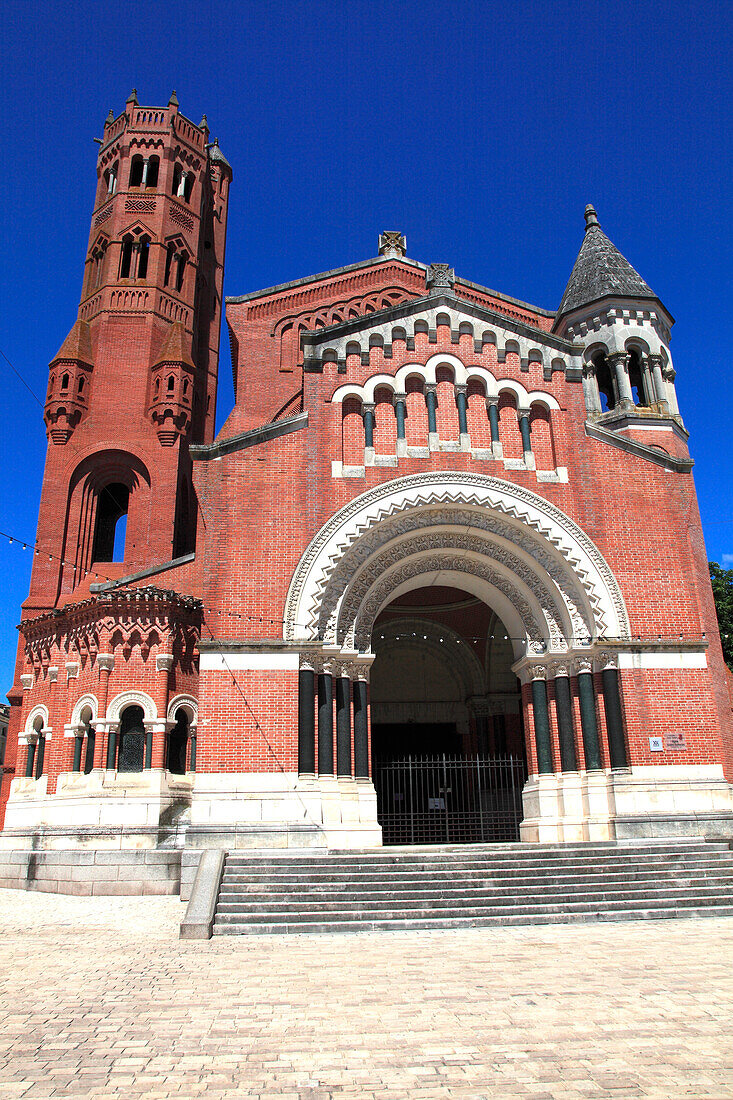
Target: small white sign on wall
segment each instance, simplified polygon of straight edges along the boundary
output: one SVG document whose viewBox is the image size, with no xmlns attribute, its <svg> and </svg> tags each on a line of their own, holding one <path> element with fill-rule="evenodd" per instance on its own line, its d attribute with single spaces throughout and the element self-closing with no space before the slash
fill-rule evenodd
<svg viewBox="0 0 733 1100">
<path fill-rule="evenodd" d="M 649 739 L 650 751 L 654 752 L 663 751 L 664 746 L 662 737 L 650 737 Z"/>
</svg>

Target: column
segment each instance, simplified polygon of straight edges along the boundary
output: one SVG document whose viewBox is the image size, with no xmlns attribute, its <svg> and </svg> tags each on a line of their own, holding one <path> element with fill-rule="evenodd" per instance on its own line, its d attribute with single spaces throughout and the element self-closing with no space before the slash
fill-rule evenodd
<svg viewBox="0 0 733 1100">
<path fill-rule="evenodd" d="M 533 709 L 533 719 L 537 757 L 538 774 L 552 774 L 554 770 L 552 760 L 549 717 L 545 682 L 546 670 L 544 666 L 536 666 L 530 669 Z"/>
<path fill-rule="evenodd" d="M 501 457 L 502 453 L 502 446 L 500 440 L 500 422 L 498 406 L 499 399 L 498 395 L 486 396 L 486 406 L 490 424 L 492 451 L 495 457 Z"/>
<path fill-rule="evenodd" d="M 352 773 L 351 750 L 351 681 L 346 671 L 342 669 L 336 681 L 336 737 L 337 775 L 350 777 Z"/>
<path fill-rule="evenodd" d="M 583 387 L 586 406 L 587 411 L 592 415 L 600 415 L 602 410 L 595 365 L 591 360 L 584 366 L 583 377 Z"/>
<path fill-rule="evenodd" d="M 318 674 L 318 775 L 334 775 L 333 748 L 333 679 L 330 671 L 324 670 Z"/>
<path fill-rule="evenodd" d="M 26 765 L 25 778 L 33 778 L 34 765 L 36 749 L 36 741 L 39 735 L 35 732 L 28 735 L 27 742 L 28 740 L 27 749 Z"/>
<path fill-rule="evenodd" d="M 406 393 L 393 393 L 393 403 L 395 411 L 397 434 L 397 446 L 398 454 L 400 454 L 400 443 L 406 446 L 406 433 L 405 429 L 406 411 Z M 406 455 L 406 448 L 404 452 Z"/>
<path fill-rule="evenodd" d="M 311 665 L 302 663 L 299 671 L 298 688 L 298 771 L 300 775 L 311 776 L 315 775 L 315 724 L 314 715 L 315 693 L 315 673 Z"/>
<path fill-rule="evenodd" d="M 365 449 L 373 449 L 374 416 L 375 406 L 373 403 L 364 403 L 362 406 L 362 416 L 364 425 L 365 445 Z"/>
<path fill-rule="evenodd" d="M 196 769 L 197 737 L 197 723 L 194 722 L 189 725 L 189 771 L 195 773 Z"/>
<path fill-rule="evenodd" d="M 425 397 L 428 415 L 429 442 L 437 447 L 437 423 L 436 419 L 437 401 L 437 388 L 436 384 L 427 383 L 425 386 Z"/>
<path fill-rule="evenodd" d="M 185 198 L 186 183 L 188 178 L 189 172 L 185 170 L 182 174 L 181 178 L 177 192 L 176 197 L 181 198 Z"/>
<path fill-rule="evenodd" d="M 368 691 L 366 678 L 359 678 L 354 681 L 353 688 L 354 732 L 354 770 L 356 778 L 369 778 L 368 714 Z M 358 676 L 366 676 L 363 672 Z"/>
<path fill-rule="evenodd" d="M 98 653 L 97 660 L 100 688 L 98 713 L 95 729 L 94 769 L 100 769 L 104 767 L 103 745 L 104 741 L 103 733 L 107 730 L 107 768 L 114 768 L 114 741 L 115 735 L 110 727 L 106 727 L 106 721 L 109 691 L 109 683 L 111 672 L 114 668 L 115 659 L 112 653 Z M 113 739 L 112 754 L 112 761 L 110 764 L 109 751 L 110 739 Z"/>
<path fill-rule="evenodd" d="M 569 666 L 559 665 L 555 669 L 554 686 L 559 739 L 559 743 L 562 772 L 577 772 L 577 767 L 570 686 Z"/>
<path fill-rule="evenodd" d="M 468 436 L 467 413 L 467 388 L 466 384 L 456 384 L 455 388 L 459 422 L 459 432 L 461 437 Z"/>
<path fill-rule="evenodd" d="M 82 725 L 75 728 L 74 739 L 74 750 L 72 770 L 75 774 L 81 772 L 81 760 L 84 735 L 84 729 Z M 95 750 L 96 748 L 96 740 L 95 742 Z"/>
<path fill-rule="evenodd" d="M 654 406 L 656 398 L 652 376 L 651 365 L 648 357 L 644 356 L 639 356 L 640 365 L 640 369 L 642 381 L 643 397 L 648 407 Z"/>
<path fill-rule="evenodd" d="M 662 371 L 662 364 L 663 360 L 661 355 L 649 355 L 647 359 L 652 376 L 654 393 L 656 402 L 660 407 L 660 411 L 665 412 L 669 412 L 669 404 L 667 396 L 667 390 Z"/>
<path fill-rule="evenodd" d="M 618 352 L 607 356 L 607 360 L 612 371 L 612 375 L 615 379 L 619 399 L 619 403 L 622 408 L 634 408 L 634 401 L 629 378 L 628 367 L 629 355 L 625 352 Z"/>
<path fill-rule="evenodd" d="M 601 770 L 602 766 L 598 733 L 595 702 L 595 695 L 592 671 L 592 661 L 588 659 L 583 659 L 578 661 L 576 666 L 578 671 L 577 677 L 581 719 L 581 726 L 585 763 L 585 767 L 587 771 Z"/>
<path fill-rule="evenodd" d="M 167 766 L 167 736 L 168 730 L 174 723 L 167 722 L 167 713 L 169 689 L 169 677 L 174 661 L 173 654 L 164 653 L 156 655 L 156 695 L 155 702 L 159 717 L 147 737 L 152 736 L 151 767 L 163 771 Z M 147 764 L 147 743 L 146 745 L 146 768 Z"/>
<path fill-rule="evenodd" d="M 143 162 L 143 168 L 141 180 L 141 188 L 145 188 L 147 185 L 147 181 L 149 162 L 149 158 L 145 158 Z"/>
<path fill-rule="evenodd" d="M 604 653 L 601 657 L 603 696 L 609 747 L 609 755 L 612 768 L 628 768 L 628 763 L 624 736 L 622 712 L 618 674 L 615 656 Z"/>
<path fill-rule="evenodd" d="M 535 469 L 535 459 L 532 450 L 531 444 L 530 421 L 530 409 L 526 408 L 519 408 L 517 413 L 522 440 L 524 461 L 527 467 L 531 469 Z"/>
<path fill-rule="evenodd" d="M 43 770 L 45 757 L 46 729 L 41 729 L 38 734 L 36 755 L 35 778 L 40 779 L 43 774 Z"/>
</svg>

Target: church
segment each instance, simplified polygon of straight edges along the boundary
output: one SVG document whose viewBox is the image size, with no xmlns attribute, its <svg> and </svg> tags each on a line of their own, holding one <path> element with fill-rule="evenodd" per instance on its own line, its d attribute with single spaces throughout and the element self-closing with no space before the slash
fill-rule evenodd
<svg viewBox="0 0 733 1100">
<path fill-rule="evenodd" d="M 731 712 L 684 421 L 676 399 L 668 309 L 607 236 L 592 205 L 578 227 L 580 250 L 557 310 L 543 309 L 492 290 L 453 269 L 449 257 L 414 260 L 400 231 L 375 232 L 376 256 L 333 270 L 223 299 L 223 276 L 232 169 L 204 117 L 197 126 L 180 112 L 175 92 L 166 107 L 142 107 L 134 93 L 103 125 L 79 313 L 51 364 L 44 413 L 48 444 L 30 592 L 21 612 L 2 798 L 1 865 L 15 853 L 71 852 L 79 887 L 89 853 L 132 853 L 148 867 L 199 849 L 368 849 L 388 845 L 512 842 L 551 844 L 733 835 L 733 736 Z M 215 426 L 222 311 L 228 331 L 236 402 L 218 435 Z"/>
</svg>

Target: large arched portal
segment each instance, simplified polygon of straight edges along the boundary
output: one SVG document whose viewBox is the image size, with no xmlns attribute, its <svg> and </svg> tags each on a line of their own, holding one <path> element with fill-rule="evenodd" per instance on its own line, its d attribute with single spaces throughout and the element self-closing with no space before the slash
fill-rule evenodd
<svg viewBox="0 0 733 1100">
<path fill-rule="evenodd" d="M 474 594 L 454 587 L 436 584 L 409 591 L 386 606 L 375 621 L 371 647 L 375 655 L 370 678 L 372 774 L 377 794 L 378 813 L 385 843 L 453 843 L 519 839 L 521 792 L 527 773 L 520 684 L 512 668 L 514 654 L 508 630 L 496 612 Z"/>
<path fill-rule="evenodd" d="M 299 650 L 298 771 L 303 781 L 354 778 L 361 796 L 384 762 L 426 755 L 441 758 L 443 780 L 424 790 L 426 812 L 444 812 L 447 831 L 435 836 L 405 829 L 391 838 L 401 841 L 511 839 L 520 820 L 522 839 L 555 841 L 608 835 L 608 809 L 593 810 L 598 775 L 628 765 L 615 648 L 629 637 L 629 621 L 618 582 L 593 541 L 565 512 L 525 488 L 483 475 L 435 471 L 384 483 L 353 500 L 332 516 L 304 551 L 292 579 L 285 606 L 284 641 Z M 521 793 L 522 805 L 502 835 L 500 824 L 510 798 L 486 792 L 517 788 L 516 774 L 490 783 L 480 767 L 525 767 L 527 780 Z M 384 838 L 390 840 L 387 814 L 415 803 L 410 769 L 379 802 Z M 459 789 L 467 809 L 459 830 L 456 800 Z M 443 756 L 456 762 L 451 773 Z"/>
</svg>

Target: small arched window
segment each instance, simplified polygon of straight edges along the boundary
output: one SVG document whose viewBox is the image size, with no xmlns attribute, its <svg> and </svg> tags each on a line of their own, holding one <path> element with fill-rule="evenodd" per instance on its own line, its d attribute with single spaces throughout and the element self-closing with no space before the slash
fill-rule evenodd
<svg viewBox="0 0 733 1100">
<path fill-rule="evenodd" d="M 139 240 L 139 254 L 137 270 L 137 279 L 144 279 L 147 277 L 149 257 L 150 247 L 150 237 L 146 235 Z"/>
<path fill-rule="evenodd" d="M 616 403 L 611 371 L 605 355 L 601 353 L 593 358 L 593 362 L 595 369 L 602 411 L 609 411 L 613 409 Z"/>
<path fill-rule="evenodd" d="M 144 159 L 142 155 L 136 155 L 132 157 L 129 181 L 129 187 L 140 187 L 143 181 Z"/>
<path fill-rule="evenodd" d="M 83 376 L 79 378 L 78 387 L 78 393 L 80 396 L 83 392 L 85 384 L 85 380 Z"/>
<path fill-rule="evenodd" d="M 70 377 L 68 373 L 63 373 L 61 381 L 61 388 L 62 392 L 68 390 L 69 385 Z"/>
<path fill-rule="evenodd" d="M 175 774 L 185 774 L 186 770 L 189 733 L 189 717 L 185 708 L 179 707 L 175 714 L 175 725 L 168 736 L 167 770 Z"/>
<path fill-rule="evenodd" d="M 183 173 L 182 166 L 177 162 L 174 167 L 172 186 L 172 193 L 175 197 L 178 195 Z"/>
<path fill-rule="evenodd" d="M 133 247 L 134 243 L 132 235 L 127 234 L 123 237 L 122 244 L 120 267 L 120 278 L 125 279 L 130 278 L 130 274 L 132 265 L 133 251 Z"/>
<path fill-rule="evenodd" d="M 80 719 L 83 730 L 83 735 L 86 739 L 86 749 L 84 769 L 86 775 L 93 769 L 95 744 L 96 739 L 95 732 L 92 722 L 93 717 L 91 707 L 86 706 L 83 710 Z"/>
<path fill-rule="evenodd" d="M 178 265 L 176 283 L 176 289 L 179 293 L 183 287 L 185 270 L 187 261 L 187 257 L 186 253 L 179 253 L 178 258 Z"/>
<path fill-rule="evenodd" d="M 143 708 L 137 705 L 132 705 L 125 708 L 121 715 L 119 740 L 117 757 L 117 769 L 122 772 L 138 772 L 143 770 L 144 762 L 146 733 L 144 723 L 144 713 Z"/>
<path fill-rule="evenodd" d="M 168 244 L 166 251 L 166 256 L 164 280 L 164 285 L 168 286 L 171 276 L 172 265 L 176 254 L 176 245 L 172 242 Z"/>
<path fill-rule="evenodd" d="M 43 773 L 45 750 L 44 719 L 42 715 L 37 715 L 33 722 L 33 729 L 35 736 L 35 742 L 29 745 L 29 762 L 27 770 L 27 774 L 33 775 L 33 762 L 35 757 L 35 779 L 40 779 Z"/>
<path fill-rule="evenodd" d="M 159 157 L 156 155 L 149 157 L 146 180 L 146 188 L 156 188 L 158 184 L 159 170 Z"/>
<path fill-rule="evenodd" d="M 641 364 L 641 358 L 638 350 L 632 350 L 629 355 L 629 363 L 628 367 L 629 375 L 629 380 L 635 405 L 641 407 L 647 407 L 649 403 L 645 391 L 643 374 Z"/>
<path fill-rule="evenodd" d="M 186 174 L 183 196 L 184 200 L 188 203 L 190 200 L 193 188 L 194 179 L 193 172 L 189 170 Z"/>
<path fill-rule="evenodd" d="M 173 375 L 168 377 L 167 384 L 167 392 L 171 394 L 174 390 L 175 384 L 175 379 Z"/>
<path fill-rule="evenodd" d="M 105 171 L 104 176 L 107 186 L 107 191 L 108 195 L 113 195 L 117 189 L 117 177 L 119 165 L 118 162 L 116 162 Z"/>
<path fill-rule="evenodd" d="M 92 562 L 103 562 L 124 561 L 126 522 L 129 505 L 129 488 L 122 483 L 112 483 L 104 487 L 98 494 L 96 515 L 95 532 L 92 554 Z"/>
</svg>

